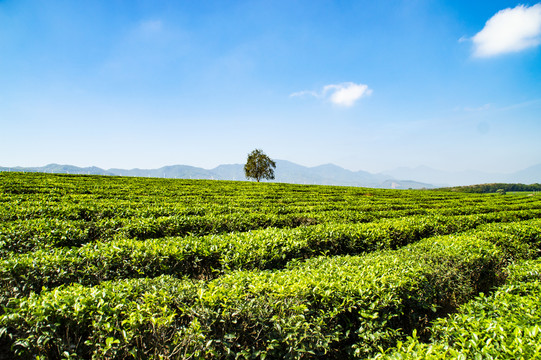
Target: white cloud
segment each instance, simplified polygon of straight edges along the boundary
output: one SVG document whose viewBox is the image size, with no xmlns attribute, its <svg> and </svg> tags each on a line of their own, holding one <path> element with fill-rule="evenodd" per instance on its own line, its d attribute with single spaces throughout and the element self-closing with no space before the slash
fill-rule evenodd
<svg viewBox="0 0 541 360">
<path fill-rule="evenodd" d="M 356 84 L 352 82 L 345 82 L 345 83 L 325 85 L 320 92 L 314 91 L 301 91 L 290 94 L 290 97 L 312 96 L 318 98 L 327 99 L 337 106 L 350 107 L 354 105 L 356 101 L 363 97 L 371 94 L 372 90 L 368 88 L 368 86 L 364 84 Z"/>
<path fill-rule="evenodd" d="M 528 48 L 538 46 L 541 42 L 541 2 L 531 7 L 520 5 L 512 9 L 508 8 L 500 11 L 487 21 L 484 28 L 472 38 L 474 45 L 474 57 L 489 57 L 506 53 L 517 52 Z"/>
<path fill-rule="evenodd" d="M 347 83 L 337 85 L 328 85 L 324 87 L 324 93 L 331 92 L 330 99 L 334 104 L 341 106 L 349 107 L 353 105 L 359 99 L 364 96 L 369 96 L 373 91 L 367 87 L 369 86 L 363 84 Z"/>
</svg>

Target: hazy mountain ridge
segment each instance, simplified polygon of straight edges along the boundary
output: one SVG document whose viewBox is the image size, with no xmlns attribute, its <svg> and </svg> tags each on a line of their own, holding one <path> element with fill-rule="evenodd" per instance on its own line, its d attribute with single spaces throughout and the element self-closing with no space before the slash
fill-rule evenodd
<svg viewBox="0 0 541 360">
<path fill-rule="evenodd" d="M 327 164 L 314 167 L 307 167 L 283 160 L 276 160 L 277 167 L 275 171 L 275 182 L 302 184 L 353 186 L 406 189 L 411 188 L 434 188 L 432 184 L 410 181 L 403 182 L 385 175 L 373 174 L 363 171 L 354 172 L 332 164 Z M 0 167 L 0 171 L 18 171 L 75 174 L 122 176 L 153 177 L 170 178 L 195 179 L 233 180 L 240 181 L 246 180 L 242 164 L 224 164 L 212 169 L 206 169 L 184 165 L 177 165 L 167 166 L 156 169 L 120 169 L 114 168 L 105 170 L 97 167 L 80 167 L 69 165 L 50 164 L 42 167 Z"/>
<path fill-rule="evenodd" d="M 522 170 L 509 174 L 484 172 L 472 170 L 453 172 L 434 169 L 426 166 L 421 166 L 413 168 L 401 167 L 395 169 L 382 172 L 382 174 L 396 178 L 425 182 L 433 184 L 439 187 L 450 186 L 461 186 L 488 183 L 521 183 L 526 184 L 541 183 L 541 164 L 537 164 Z"/>
<path fill-rule="evenodd" d="M 275 182 L 303 184 L 354 186 L 382 188 L 415 189 L 502 182 L 531 184 L 536 183 L 541 183 L 541 164 L 535 165 L 520 171 L 510 174 L 493 174 L 474 171 L 450 172 L 434 169 L 424 166 L 413 168 L 403 167 L 377 174 L 373 174 L 365 171 L 351 171 L 332 164 L 326 164 L 313 167 L 307 167 L 284 160 L 276 160 Z M 0 167 L 0 171 L 19 171 L 76 174 L 151 177 L 193 179 L 233 180 L 240 181 L 246 180 L 242 164 L 228 164 L 220 165 L 212 169 L 206 169 L 185 165 L 178 165 L 166 166 L 156 169 L 120 169 L 114 168 L 105 170 L 94 166 L 90 167 L 80 167 L 69 165 L 50 164 L 42 167 Z"/>
</svg>

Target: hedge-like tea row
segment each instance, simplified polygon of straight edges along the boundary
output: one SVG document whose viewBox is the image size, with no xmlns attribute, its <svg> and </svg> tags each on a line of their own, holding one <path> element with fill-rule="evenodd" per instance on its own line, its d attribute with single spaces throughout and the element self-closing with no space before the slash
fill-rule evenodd
<svg viewBox="0 0 541 360">
<path fill-rule="evenodd" d="M 359 254 L 384 249 L 394 249 L 429 236 L 465 231 L 487 222 L 509 219 L 510 214 L 498 213 L 480 216 L 438 217 L 413 217 L 396 220 L 386 220 L 376 223 L 349 225 L 340 224 L 311 226 L 292 229 L 269 229 L 244 233 L 235 233 L 218 236 L 155 239 L 143 241 L 121 239 L 103 243 L 88 244 L 80 248 L 45 250 L 0 260 L 0 303 L 4 303 L 7 298 L 24 296 L 33 291 L 38 293 L 43 287 L 50 288 L 75 282 L 88 285 L 107 280 L 140 277 L 153 277 L 161 275 L 188 276 L 199 278 L 212 278 L 232 269 L 270 269 L 284 267 L 291 259 L 303 259 L 321 255 Z M 528 237 L 538 237 L 539 233 L 531 233 L 515 240 L 522 242 Z M 487 237 L 492 241 L 492 230 Z"/>
<path fill-rule="evenodd" d="M 323 223 L 361 223 L 375 221 L 379 219 L 406 216 L 420 211 L 413 210 L 370 213 L 337 211 L 316 213 L 265 214 L 253 213 L 214 214 L 198 216 L 175 216 L 128 218 L 115 217 L 96 221 L 74 220 L 66 220 L 54 218 L 39 218 L 28 220 L 20 220 L 0 223 L 0 257 L 14 253 L 24 253 L 41 249 L 49 249 L 57 247 L 68 247 L 79 246 L 99 240 L 107 240 L 113 237 L 120 237 L 141 239 L 158 238 L 166 236 L 183 236 L 188 234 L 198 236 L 238 231 L 244 231 L 274 227 L 293 227 Z M 537 211 L 533 209 L 524 211 Z"/>
<path fill-rule="evenodd" d="M 161 196 L 148 196 L 141 199 L 117 199 L 115 191 L 101 196 L 79 195 L 69 195 L 52 198 L 44 195 L 21 196 L 11 195 L 2 199 L 0 210 L 0 222 L 52 218 L 61 220 L 97 222 L 106 219 L 153 218 L 175 216 L 192 216 L 219 215 L 235 213 L 252 213 L 282 215 L 297 213 L 306 213 L 329 214 L 333 217 L 339 218 L 350 214 L 363 213 L 377 218 L 382 217 L 429 214 L 435 212 L 441 215 L 465 215 L 508 210 L 541 209 L 540 202 L 530 199 L 525 200 L 519 197 L 502 200 L 487 196 L 480 202 L 467 198 L 458 201 L 451 197 L 441 197 L 430 193 L 414 197 L 410 195 L 389 197 L 372 196 L 365 198 L 346 196 L 338 201 L 334 199 L 313 197 L 292 197 L 290 193 L 284 192 L 275 199 L 252 200 L 242 193 L 230 197 L 222 196 L 221 203 L 216 203 L 214 199 L 202 198 L 197 202 L 191 201 L 194 195 L 170 198 L 165 194 Z M 260 196 L 264 196 L 265 188 L 261 188 Z M 363 190 L 353 188 L 350 192 Z"/>
<path fill-rule="evenodd" d="M 541 219 L 541 197 L 522 195 L 474 195 L 435 191 L 400 191 L 344 187 L 238 182 L 0 173 L 0 306 L 0 358 L 139 358 L 323 358 L 338 359 L 370 356 L 407 338 L 415 329 L 423 341 L 429 340 L 428 321 L 445 315 L 477 293 L 501 282 L 501 268 L 510 262 L 539 256 L 539 220 L 510 223 L 518 220 Z M 428 236 L 445 233 L 456 235 L 417 241 Z M 335 254 L 355 254 L 371 252 L 362 256 L 330 257 Z"/>
<path fill-rule="evenodd" d="M 430 343 L 422 343 L 418 337 L 410 337 L 407 341 L 375 357 L 379 359 L 507 359 L 511 360 L 520 359 L 541 359 L 541 260 L 534 260 L 521 262 L 509 268 L 510 276 L 505 285 L 490 295 L 481 295 L 468 303 L 460 307 L 458 313 L 452 315 L 447 318 L 437 320 L 431 328 L 432 336 Z"/>
<path fill-rule="evenodd" d="M 541 253 L 541 219 L 534 219 L 529 221 L 514 222 L 503 224 L 488 224 L 483 226 L 484 232 L 479 235 L 501 247 L 507 254 L 509 258 L 514 260 L 533 259 L 540 257 Z"/>
<path fill-rule="evenodd" d="M 352 212 L 380 213 L 399 211 L 421 214 L 425 211 L 435 210 L 445 215 L 453 215 L 532 208 L 540 208 L 539 200 L 522 196 L 500 197 L 427 191 L 401 191 L 344 187 L 295 185 L 291 184 L 253 184 L 245 182 L 206 181 L 85 176 L 72 176 L 45 174 L 0 173 L 0 191 L 3 195 L 0 201 L 0 221 L 26 220 L 40 218 L 54 218 L 60 220 L 73 220 L 96 221 L 115 218 L 139 218 L 237 213 L 284 214 L 307 212 L 321 213 L 334 210 Z"/>
<path fill-rule="evenodd" d="M 0 257 L 17 253 L 24 253 L 41 249 L 79 246 L 99 240 L 109 240 L 113 237 L 120 237 L 140 239 L 160 238 L 166 236 L 204 235 L 278 227 L 279 228 L 328 223 L 365 223 L 387 218 L 396 218 L 426 212 L 420 209 L 398 210 L 371 213 L 359 212 L 334 211 L 318 213 L 304 213 L 272 214 L 248 213 L 216 214 L 197 216 L 167 216 L 155 218 L 131 218 L 127 219 L 119 218 L 103 219 L 98 221 L 64 220 L 53 218 L 42 218 L 5 222 L 0 224 Z M 506 216 L 511 220 L 532 218 L 541 216 L 541 209 L 526 209 L 521 210 L 481 213 L 477 214 L 484 217 L 496 217 L 506 221 Z"/>
<path fill-rule="evenodd" d="M 48 219 L 36 219 L 21 221 L 4 222 L 0 224 L 0 257 L 11 256 L 14 254 L 30 252 L 34 250 L 58 247 L 66 247 L 79 246 L 103 238 L 111 237 L 115 234 L 114 230 L 121 226 L 119 220 L 103 220 L 99 222 L 72 221 L 47 218 Z"/>
<path fill-rule="evenodd" d="M 76 284 L 32 295 L 22 299 L 12 299 L 0 319 L 4 351 L 12 346 L 17 356 L 27 359 L 37 355 L 52 358 L 72 356 L 79 358 L 126 358 L 147 359 L 170 358 L 286 358 L 297 359 L 313 357 L 340 359 L 373 355 L 379 347 L 391 346 L 415 329 L 421 332 L 429 320 L 446 312 L 499 282 L 500 271 L 506 260 L 499 248 L 490 242 L 469 235 L 453 236 L 426 239 L 401 249 L 371 253 L 364 256 L 319 257 L 291 265 L 286 269 L 278 271 L 237 271 L 206 283 L 194 283 L 165 276 L 155 279 L 106 282 L 91 288 Z"/>
<path fill-rule="evenodd" d="M 245 231 L 270 227 L 294 227 L 315 224 L 318 220 L 302 214 L 275 215 L 259 214 L 235 214 L 196 216 L 176 216 L 155 218 L 107 219 L 96 222 L 88 222 L 80 220 L 75 221 L 51 219 L 36 219 L 24 221 L 7 222 L 0 225 L 0 256 L 11 255 L 10 253 L 24 253 L 41 249 L 49 249 L 59 247 L 70 247 L 79 246 L 99 240 L 107 240 L 113 237 L 119 237 L 141 239 L 158 238 L 166 236 L 183 236 L 188 234 L 197 236 L 238 231 Z"/>
</svg>

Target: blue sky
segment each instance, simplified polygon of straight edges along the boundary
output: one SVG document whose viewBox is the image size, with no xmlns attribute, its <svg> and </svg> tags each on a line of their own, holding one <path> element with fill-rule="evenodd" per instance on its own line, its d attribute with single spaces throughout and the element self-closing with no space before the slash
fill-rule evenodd
<svg viewBox="0 0 541 360">
<path fill-rule="evenodd" d="M 454 171 L 470 169 L 494 172 L 512 172 L 541 162 L 541 4 L 533 2 L 408 0 L 404 1 L 136 1 L 55 1 L 0 0 L 0 166 L 40 166 L 51 163 L 124 168 L 157 168 L 165 165 L 184 164 L 208 168 L 227 163 L 243 163 L 251 149 L 262 148 L 271 158 L 289 160 L 309 167 L 332 162 L 349 169 L 377 172 L 401 166 L 413 167 L 423 165 Z"/>
</svg>

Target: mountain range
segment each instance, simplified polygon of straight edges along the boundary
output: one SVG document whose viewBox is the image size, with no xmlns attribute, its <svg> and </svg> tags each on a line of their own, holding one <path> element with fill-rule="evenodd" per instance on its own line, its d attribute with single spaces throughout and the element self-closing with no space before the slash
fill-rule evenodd
<svg viewBox="0 0 541 360">
<path fill-rule="evenodd" d="M 395 178 L 408 179 L 430 183 L 439 187 L 448 186 L 456 186 L 489 183 L 519 183 L 526 184 L 541 183 L 541 164 L 538 164 L 510 174 L 496 173 L 490 173 L 472 170 L 456 172 L 438 170 L 424 166 L 413 168 L 407 168 L 403 167 L 388 171 L 382 173 L 386 175 Z"/>
<path fill-rule="evenodd" d="M 284 160 L 276 160 L 275 182 L 302 184 L 356 186 L 380 188 L 415 189 L 502 182 L 531 184 L 532 183 L 541 183 L 541 164 L 510 174 L 494 174 L 475 171 L 451 172 L 438 170 L 424 166 L 413 168 L 398 168 L 380 173 L 374 174 L 364 171 L 351 171 L 332 164 L 328 164 L 312 167 L 303 166 Z M 177 165 L 167 166 L 156 169 L 103 169 L 96 167 L 80 167 L 69 165 L 50 164 L 42 167 L 0 167 L 0 171 L 16 171 L 120 176 L 154 177 L 167 178 L 233 180 L 241 181 L 246 180 L 242 164 L 236 164 L 220 165 L 212 169 L 206 169 L 185 165 Z"/>
</svg>

